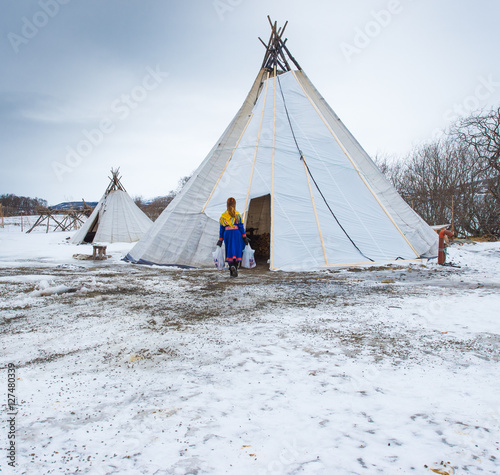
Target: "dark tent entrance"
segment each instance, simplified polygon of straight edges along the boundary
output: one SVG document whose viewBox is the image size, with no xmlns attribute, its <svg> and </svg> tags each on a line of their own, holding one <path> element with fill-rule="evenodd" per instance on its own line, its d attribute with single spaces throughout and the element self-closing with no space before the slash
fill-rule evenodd
<svg viewBox="0 0 500 475">
<path fill-rule="evenodd" d="M 99 222 L 99 215 L 98 213 L 94 221 L 94 222 L 90 228 L 83 241 L 83 242 L 87 243 L 91 243 L 93 242 L 98 228 Z"/>
<path fill-rule="evenodd" d="M 271 198 L 269 194 L 252 199 L 249 204 L 245 225 L 247 234 L 251 241 L 250 245 L 255 252 L 255 258 L 258 264 L 265 265 L 270 257 L 270 244 L 271 222 Z"/>
</svg>

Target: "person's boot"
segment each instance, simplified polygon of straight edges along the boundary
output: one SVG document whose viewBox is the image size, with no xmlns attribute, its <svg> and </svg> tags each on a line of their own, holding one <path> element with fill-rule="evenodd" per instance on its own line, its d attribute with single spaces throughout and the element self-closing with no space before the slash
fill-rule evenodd
<svg viewBox="0 0 500 475">
<path fill-rule="evenodd" d="M 236 277 L 238 276 L 237 263 L 238 262 L 234 261 L 230 264 L 230 273 L 231 277 Z"/>
</svg>

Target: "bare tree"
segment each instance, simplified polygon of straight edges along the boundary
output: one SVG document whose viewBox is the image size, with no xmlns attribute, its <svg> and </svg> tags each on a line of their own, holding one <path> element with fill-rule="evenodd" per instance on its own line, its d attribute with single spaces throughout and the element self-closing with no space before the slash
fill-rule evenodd
<svg viewBox="0 0 500 475">
<path fill-rule="evenodd" d="M 192 174 L 190 174 L 179 179 L 177 189 L 176 187 L 175 193 L 178 194 L 187 183 L 190 179 L 192 176 Z"/>
<path fill-rule="evenodd" d="M 457 232 L 468 235 L 498 235 L 500 225 L 498 208 L 495 204 L 492 195 L 486 192 L 484 177 L 484 168 L 478 166 L 475 153 L 465 144 L 458 140 L 455 135 L 444 139 L 420 146 L 403 159 L 398 160 L 376 159 L 378 166 L 389 179 L 406 202 L 425 220 L 430 224 L 454 223 Z"/>
<path fill-rule="evenodd" d="M 406 179 L 407 175 L 406 166 L 406 162 L 395 156 L 377 156 L 373 159 L 375 163 L 380 170 L 389 180 L 400 194 L 404 194 L 406 187 Z"/>
<path fill-rule="evenodd" d="M 146 214 L 154 221 L 158 218 L 163 211 L 170 203 L 174 199 L 175 195 L 174 191 L 170 191 L 168 195 L 156 197 L 146 204 L 143 209 Z"/>
<path fill-rule="evenodd" d="M 144 205 L 145 205 L 144 200 L 142 196 L 135 196 L 133 199 L 134 203 L 140 208 L 142 209 Z"/>
<path fill-rule="evenodd" d="M 179 179 L 177 187 L 175 190 L 171 190 L 167 195 L 163 196 L 159 196 L 152 199 L 153 200 L 146 201 L 141 197 L 134 198 L 134 200 L 139 207 L 154 221 L 158 218 L 163 211 L 170 203 L 175 197 L 182 189 L 189 180 L 192 175 L 188 175 L 190 176 L 185 176 Z"/>
<path fill-rule="evenodd" d="M 457 165 L 461 162 L 457 161 L 457 152 L 449 141 L 442 140 L 421 146 L 409 154 L 403 161 L 404 165 L 399 182 L 398 190 L 402 196 L 422 218 L 431 224 L 442 224 L 451 221 L 452 205 L 454 198 L 454 190 L 460 174 Z"/>
<path fill-rule="evenodd" d="M 489 111 L 475 113 L 465 118 L 459 120 L 451 129 L 451 135 L 456 137 L 459 142 L 470 149 L 474 155 L 478 166 L 484 174 L 483 179 L 484 179 L 489 191 L 498 202 L 500 202 L 500 107 Z"/>
</svg>

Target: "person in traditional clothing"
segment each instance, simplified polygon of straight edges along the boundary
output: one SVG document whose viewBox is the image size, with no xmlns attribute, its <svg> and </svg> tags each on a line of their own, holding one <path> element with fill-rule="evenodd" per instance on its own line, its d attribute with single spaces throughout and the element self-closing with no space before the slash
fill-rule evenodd
<svg viewBox="0 0 500 475">
<path fill-rule="evenodd" d="M 250 242 L 246 235 L 242 217 L 236 210 L 236 200 L 230 196 L 227 201 L 227 210 L 220 216 L 220 228 L 219 239 L 216 245 L 221 246 L 224 241 L 225 247 L 225 261 L 229 263 L 230 276 L 237 277 L 238 273 L 237 268 L 241 261 L 244 247 Z"/>
</svg>

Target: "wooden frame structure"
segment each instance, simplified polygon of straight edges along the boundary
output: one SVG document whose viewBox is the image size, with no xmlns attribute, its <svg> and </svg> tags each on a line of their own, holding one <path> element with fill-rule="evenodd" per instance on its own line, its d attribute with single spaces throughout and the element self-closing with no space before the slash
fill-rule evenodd
<svg viewBox="0 0 500 475">
<path fill-rule="evenodd" d="M 35 228 L 39 226 L 46 225 L 46 233 L 49 232 L 51 222 L 57 226 L 51 231 L 69 231 L 79 229 L 86 219 L 91 215 L 93 208 L 91 207 L 82 198 L 83 209 L 79 210 L 52 210 L 48 208 L 40 209 L 39 212 L 39 216 L 35 223 L 26 233 L 30 233 Z M 112 191 L 119 190 L 126 191 L 122 184 L 118 175 L 119 168 L 115 170 L 111 169 L 112 177 L 109 177 L 110 181 L 105 193 L 106 195 Z"/>
<path fill-rule="evenodd" d="M 34 225 L 25 233 L 30 233 L 35 228 L 39 226 L 46 225 L 46 233 L 49 233 L 51 221 L 57 225 L 52 231 L 67 231 L 79 229 L 87 217 L 85 211 L 74 210 L 56 211 L 48 209 L 39 210 L 39 216 Z"/>
</svg>

